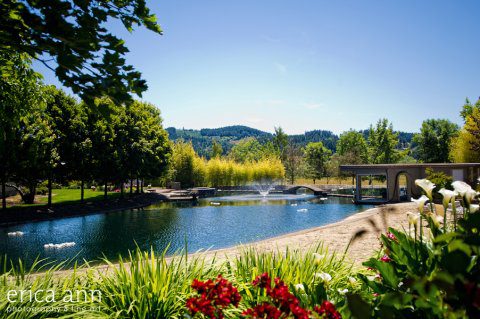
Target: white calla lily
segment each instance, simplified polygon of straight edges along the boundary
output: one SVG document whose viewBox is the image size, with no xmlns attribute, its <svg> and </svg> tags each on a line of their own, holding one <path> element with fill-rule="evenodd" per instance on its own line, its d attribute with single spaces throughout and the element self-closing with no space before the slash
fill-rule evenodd
<svg viewBox="0 0 480 319">
<path fill-rule="evenodd" d="M 454 198 L 459 194 L 455 191 L 453 191 L 443 188 L 439 190 L 439 192 L 443 197 L 443 205 L 446 209 L 447 208 L 453 197 Z"/>
<path fill-rule="evenodd" d="M 315 273 L 315 277 L 318 278 L 319 278 L 324 282 L 328 282 L 332 280 L 332 276 L 330 274 L 323 272 L 321 273 Z"/>
<path fill-rule="evenodd" d="M 461 196 L 464 197 L 467 192 L 468 191 L 472 189 L 471 186 L 466 183 L 462 181 L 456 181 L 452 183 L 452 187 L 453 186 L 455 191 Z"/>
<path fill-rule="evenodd" d="M 413 202 L 417 203 L 419 211 L 422 213 L 424 212 L 424 208 L 425 204 L 429 199 L 427 196 L 423 195 L 420 198 L 416 199 L 411 198 Z"/>
<path fill-rule="evenodd" d="M 432 192 L 436 185 L 427 179 L 417 179 L 416 181 L 415 179 L 415 184 L 424 190 L 424 191 L 427 195 L 429 199 L 432 199 Z"/>
<path fill-rule="evenodd" d="M 305 291 L 305 288 L 303 284 L 299 283 L 300 284 L 295 284 L 294 286 L 297 291 Z"/>
<path fill-rule="evenodd" d="M 418 222 L 420 215 L 417 213 L 407 212 L 408 220 L 410 225 L 416 225 Z"/>
<path fill-rule="evenodd" d="M 469 206 L 470 212 L 470 213 L 474 213 L 478 211 L 480 210 L 478 209 L 480 209 L 478 204 L 472 204 Z"/>
<path fill-rule="evenodd" d="M 340 295 L 344 295 L 350 291 L 346 288 L 344 289 L 337 289 L 337 290 Z"/>
<path fill-rule="evenodd" d="M 314 259 L 315 264 L 319 264 L 323 262 L 324 261 L 326 256 L 325 254 L 313 253 Z"/>
<path fill-rule="evenodd" d="M 472 201 L 476 198 L 477 194 L 477 192 L 476 191 L 472 189 L 468 189 L 465 194 L 465 198 L 468 205 L 470 205 Z"/>
</svg>

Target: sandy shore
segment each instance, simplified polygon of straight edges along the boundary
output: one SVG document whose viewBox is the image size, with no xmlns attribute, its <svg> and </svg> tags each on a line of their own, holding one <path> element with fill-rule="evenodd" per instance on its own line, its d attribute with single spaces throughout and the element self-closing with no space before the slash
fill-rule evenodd
<svg viewBox="0 0 480 319">
<path fill-rule="evenodd" d="M 336 223 L 309 229 L 272 238 L 241 246 L 234 247 L 210 251 L 205 254 L 220 257 L 231 257 L 237 255 L 243 247 L 254 247 L 261 251 L 270 251 L 277 250 L 284 251 L 287 247 L 295 249 L 307 250 L 313 245 L 323 242 L 324 246 L 328 248 L 329 252 L 337 252 L 343 254 L 353 235 L 362 230 L 368 231 L 363 236 L 352 243 L 347 254 L 347 258 L 354 263 L 358 264 L 366 260 L 374 254 L 380 247 L 378 238 L 381 232 L 385 233 L 387 228 L 391 226 L 399 229 L 403 228 L 408 229 L 408 224 L 407 211 L 416 212 L 417 208 L 415 203 L 401 203 L 378 206 L 356 214 Z"/>
</svg>

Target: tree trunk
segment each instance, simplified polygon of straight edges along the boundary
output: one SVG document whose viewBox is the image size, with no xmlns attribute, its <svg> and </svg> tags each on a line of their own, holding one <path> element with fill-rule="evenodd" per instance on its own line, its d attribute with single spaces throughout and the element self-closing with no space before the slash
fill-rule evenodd
<svg viewBox="0 0 480 319">
<path fill-rule="evenodd" d="M 145 192 L 144 191 L 144 181 L 142 178 L 141 183 L 141 193 Z"/>
<path fill-rule="evenodd" d="M 106 180 L 104 183 L 104 199 L 106 200 L 108 197 L 107 190 L 108 192 L 108 184 Z"/>
<path fill-rule="evenodd" d="M 124 184 L 125 183 L 121 182 L 120 187 L 121 192 L 120 194 L 120 198 L 123 199 L 124 197 Z"/>
<path fill-rule="evenodd" d="M 317 180 L 313 179 L 313 183 L 315 186 L 316 181 Z"/>
<path fill-rule="evenodd" d="M 28 193 L 21 193 L 22 201 L 26 204 L 33 204 L 35 199 L 36 185 L 36 183 L 31 183 L 28 188 Z"/>
<path fill-rule="evenodd" d="M 84 201 L 84 181 L 82 177 L 81 184 L 81 203 L 85 202 Z"/>
<path fill-rule="evenodd" d="M 49 177 L 47 186 L 48 190 L 48 200 L 47 207 L 51 207 L 52 205 L 52 178 L 50 178 Z"/>
<path fill-rule="evenodd" d="M 6 183 L 4 179 L 2 181 L 1 191 L 2 193 L 2 209 L 5 210 L 6 210 Z"/>
<path fill-rule="evenodd" d="M 136 193 L 139 194 L 139 179 L 137 176 L 136 183 Z"/>
<path fill-rule="evenodd" d="M 134 195 L 133 194 L 133 180 L 134 179 L 130 178 L 130 186 L 129 184 L 130 188 L 130 196 Z"/>
</svg>

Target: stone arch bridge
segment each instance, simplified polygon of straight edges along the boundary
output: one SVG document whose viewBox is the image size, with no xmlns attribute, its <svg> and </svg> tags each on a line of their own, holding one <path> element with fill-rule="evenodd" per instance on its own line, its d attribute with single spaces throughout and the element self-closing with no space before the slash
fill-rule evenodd
<svg viewBox="0 0 480 319">
<path fill-rule="evenodd" d="M 314 195 L 321 196 L 326 196 L 327 194 L 327 192 L 316 186 L 308 185 L 294 185 L 292 186 L 287 186 L 283 191 L 284 194 L 294 194 L 296 193 L 298 189 L 303 188 L 311 190 L 314 194 Z"/>
</svg>

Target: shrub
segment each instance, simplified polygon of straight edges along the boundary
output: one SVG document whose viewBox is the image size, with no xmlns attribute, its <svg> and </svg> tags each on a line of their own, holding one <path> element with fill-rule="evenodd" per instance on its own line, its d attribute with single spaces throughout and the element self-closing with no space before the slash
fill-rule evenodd
<svg viewBox="0 0 480 319">
<path fill-rule="evenodd" d="M 379 256 L 364 263 L 371 271 L 370 275 L 359 274 L 365 289 L 371 293 L 370 298 L 363 298 L 357 294 L 348 294 L 348 304 L 353 315 L 357 318 L 377 317 L 382 318 L 480 318 L 480 264 L 478 257 L 480 250 L 480 213 L 476 212 L 479 208 L 471 204 L 473 198 L 478 195 L 462 182 L 453 183 L 462 205 L 461 214 L 457 217 L 455 197 L 455 193 L 441 191 L 444 197 L 444 212 L 451 204 L 453 224 L 447 224 L 446 215 L 438 216 L 432 203 L 432 194 L 426 191 L 429 198 L 423 196 L 418 200 L 420 215 L 409 220 L 414 230 L 413 237 L 410 231 L 400 231 L 390 228 L 388 234 L 381 236 L 382 251 Z M 424 236 L 422 220 L 426 222 L 428 236 Z M 426 200 L 430 201 L 429 209 L 423 210 Z M 430 183 L 429 187 L 436 186 Z"/>
</svg>

